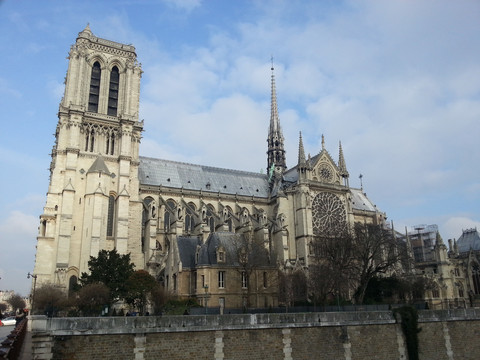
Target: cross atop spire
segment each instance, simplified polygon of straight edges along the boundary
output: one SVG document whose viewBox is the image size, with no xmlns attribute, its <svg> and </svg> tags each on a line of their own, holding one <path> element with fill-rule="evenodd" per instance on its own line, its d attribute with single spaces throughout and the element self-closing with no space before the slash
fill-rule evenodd
<svg viewBox="0 0 480 360">
<path fill-rule="evenodd" d="M 272 56 L 271 79 L 271 111 L 269 131 L 267 141 L 268 145 L 267 156 L 268 154 L 267 165 L 267 169 L 271 169 L 273 167 L 278 171 L 283 172 L 286 168 L 286 160 L 284 146 L 284 139 L 281 128 L 278 112 L 277 100 L 275 82 L 275 77 L 273 63 L 273 58 Z"/>
</svg>

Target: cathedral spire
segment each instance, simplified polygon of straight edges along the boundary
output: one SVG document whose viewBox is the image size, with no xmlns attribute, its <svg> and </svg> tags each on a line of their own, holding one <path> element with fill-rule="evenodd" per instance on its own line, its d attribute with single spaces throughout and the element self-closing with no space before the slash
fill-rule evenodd
<svg viewBox="0 0 480 360">
<path fill-rule="evenodd" d="M 268 155 L 267 164 L 267 168 L 269 172 L 274 170 L 282 172 L 286 169 L 286 160 L 284 146 L 284 139 L 281 128 L 279 119 L 277 101 L 274 70 L 273 63 L 273 57 L 271 71 L 272 71 L 271 80 L 271 113 L 269 131 L 267 140 L 268 144 L 267 157 Z"/>
<path fill-rule="evenodd" d="M 310 169 L 310 158 L 308 162 L 307 162 L 304 149 L 302 135 L 300 131 L 299 138 L 299 142 L 298 159 L 297 170 L 299 174 L 299 182 L 300 182 L 308 178 L 308 172 Z"/>
<path fill-rule="evenodd" d="M 306 164 L 306 160 L 302 136 L 301 131 L 299 134 L 299 143 L 298 162 L 298 166 L 305 166 Z"/>
<path fill-rule="evenodd" d="M 338 166 L 340 171 L 340 175 L 344 180 L 346 186 L 348 186 L 348 182 L 349 174 L 347 170 L 346 163 L 344 158 L 342 146 L 340 141 L 339 143 L 339 157 Z"/>
</svg>

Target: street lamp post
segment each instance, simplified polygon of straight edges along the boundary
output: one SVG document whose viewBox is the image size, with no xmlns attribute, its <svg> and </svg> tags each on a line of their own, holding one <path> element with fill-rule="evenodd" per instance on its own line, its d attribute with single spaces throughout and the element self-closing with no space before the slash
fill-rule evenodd
<svg viewBox="0 0 480 360">
<path fill-rule="evenodd" d="M 27 278 L 27 279 L 32 278 L 34 279 L 34 283 L 32 296 L 31 307 L 31 311 L 33 311 L 34 299 L 35 295 L 36 285 L 37 275 L 32 274 L 29 272 L 28 271 Z"/>
</svg>

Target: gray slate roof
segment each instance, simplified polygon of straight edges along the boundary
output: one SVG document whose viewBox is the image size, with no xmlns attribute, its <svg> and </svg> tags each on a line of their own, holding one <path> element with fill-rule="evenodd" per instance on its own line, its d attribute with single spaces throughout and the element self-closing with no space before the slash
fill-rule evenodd
<svg viewBox="0 0 480 360">
<path fill-rule="evenodd" d="M 196 237 L 178 236 L 177 241 L 180 258 L 183 268 L 188 268 L 192 269 L 198 266 L 208 266 L 217 265 L 217 249 L 221 246 L 225 250 L 226 262 L 222 263 L 222 267 L 227 266 L 239 266 L 238 258 L 240 249 L 245 243 L 245 239 L 242 234 L 227 232 L 216 232 L 210 234 L 203 245 L 200 239 Z M 269 261 L 267 251 L 263 252 L 259 249 L 249 255 L 249 261 L 253 261 L 258 262 L 266 266 L 269 265 Z M 195 265 L 195 258 L 198 246 L 200 246 L 199 253 L 198 263 Z"/>
<path fill-rule="evenodd" d="M 378 210 L 375 206 L 361 189 L 350 188 L 350 189 L 352 196 L 352 205 L 353 209 L 360 210 L 372 211 L 373 212 Z"/>
<path fill-rule="evenodd" d="M 235 195 L 252 196 L 263 198 L 269 198 L 269 187 L 267 174 L 257 173 L 219 168 L 172 161 L 146 157 L 140 157 L 139 176 L 141 185 L 162 186 L 183 189 Z M 357 210 L 376 211 L 378 210 L 361 189 L 350 188 L 352 195 L 352 207 Z M 293 184 L 297 181 L 298 175 L 295 167 L 286 171 L 284 175 L 285 185 Z"/>
<path fill-rule="evenodd" d="M 263 174 L 198 165 L 145 157 L 140 157 L 139 174 L 139 180 L 142 185 L 161 186 L 176 188 L 183 188 L 187 190 L 200 190 L 208 192 L 259 197 L 268 198 L 269 194 L 269 188 L 267 175 Z"/>
<path fill-rule="evenodd" d="M 92 164 L 88 171 L 88 173 L 98 172 L 99 173 L 104 173 L 108 175 L 110 175 L 110 172 L 107 167 L 102 156 L 100 155 L 99 155 Z"/>
<path fill-rule="evenodd" d="M 195 268 L 195 258 L 197 246 L 201 246 L 202 244 L 201 240 L 197 237 L 179 236 L 177 238 L 177 242 L 181 263 L 182 261 L 182 267 L 191 269 Z"/>
<path fill-rule="evenodd" d="M 464 230 L 462 234 L 458 240 L 457 239 L 457 244 L 459 253 L 463 253 L 468 252 L 471 250 L 475 251 L 480 250 L 480 236 L 476 228 L 472 229 Z"/>
</svg>

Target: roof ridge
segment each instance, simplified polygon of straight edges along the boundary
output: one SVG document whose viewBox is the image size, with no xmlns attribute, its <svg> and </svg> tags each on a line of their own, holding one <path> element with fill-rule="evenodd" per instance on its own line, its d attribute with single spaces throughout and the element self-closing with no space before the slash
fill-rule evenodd
<svg viewBox="0 0 480 360">
<path fill-rule="evenodd" d="M 268 175 L 261 173 L 257 173 L 257 172 L 241 170 L 225 168 L 214 166 L 204 165 L 178 161 L 163 159 L 144 156 L 139 156 L 140 160 L 143 159 L 162 161 L 170 163 L 179 164 L 184 165 L 201 167 L 203 168 L 210 169 L 227 170 L 232 172 L 251 175 L 255 175 L 259 177 L 265 177 Z"/>
</svg>

